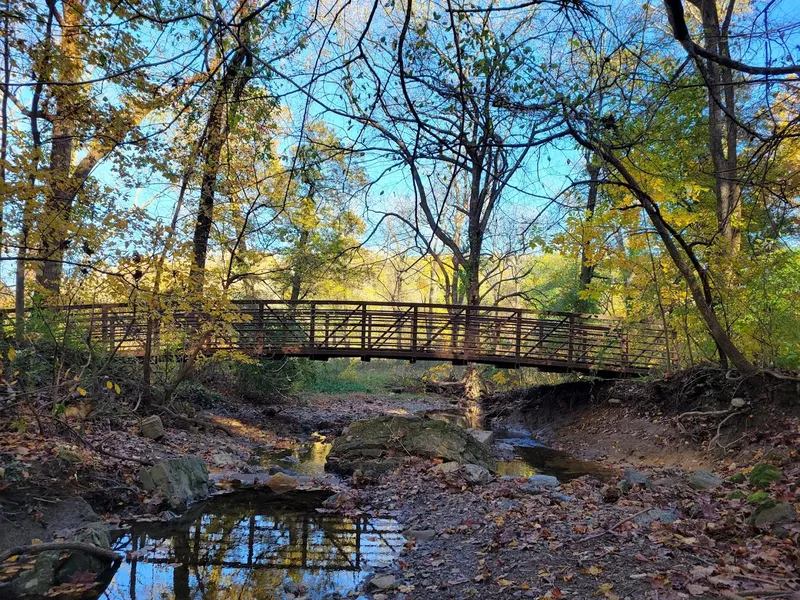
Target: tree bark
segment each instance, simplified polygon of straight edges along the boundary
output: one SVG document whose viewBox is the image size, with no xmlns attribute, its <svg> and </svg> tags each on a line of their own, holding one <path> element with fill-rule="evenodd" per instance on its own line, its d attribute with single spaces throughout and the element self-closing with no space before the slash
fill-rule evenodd
<svg viewBox="0 0 800 600">
<path fill-rule="evenodd" d="M 235 111 L 250 77 L 249 71 L 252 64 L 252 56 L 247 48 L 239 47 L 233 55 L 215 93 L 206 126 L 206 142 L 202 151 L 202 174 L 199 204 L 193 237 L 193 260 L 190 270 L 190 284 L 194 293 L 201 294 L 204 286 L 209 241 L 213 223 L 214 206 L 222 149 L 228 138 L 230 131 L 232 113 Z"/>
<path fill-rule="evenodd" d="M 579 284 L 578 292 L 580 293 L 576 303 L 577 312 L 584 313 L 591 312 L 591 303 L 587 300 L 580 297 L 582 292 L 586 291 L 591 283 L 594 275 L 595 267 L 587 258 L 588 252 L 588 242 L 583 238 L 581 246 Z M 587 154 L 587 164 L 586 169 L 589 176 L 589 183 L 586 206 L 586 218 L 587 222 L 592 222 L 596 208 L 599 188 L 599 178 L 600 166 L 593 163 L 591 154 Z"/>
</svg>

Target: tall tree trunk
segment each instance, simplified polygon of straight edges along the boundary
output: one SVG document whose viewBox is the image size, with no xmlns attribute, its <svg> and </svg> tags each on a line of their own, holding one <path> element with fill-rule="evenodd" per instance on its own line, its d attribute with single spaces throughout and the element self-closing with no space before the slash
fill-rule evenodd
<svg viewBox="0 0 800 600">
<path fill-rule="evenodd" d="M 193 237 L 193 260 L 190 270 L 190 284 L 194 293 L 201 294 L 204 286 L 209 241 L 212 228 L 215 198 L 222 149 L 229 136 L 232 114 L 236 109 L 246 86 L 251 76 L 249 72 L 252 62 L 252 56 L 247 48 L 241 47 L 236 50 L 229 63 L 216 90 L 206 127 L 206 142 L 202 151 L 202 174 L 199 204 Z"/>
<path fill-rule="evenodd" d="M 711 60 L 696 59 L 704 74 L 708 91 L 709 150 L 711 156 L 715 183 L 716 213 L 719 232 L 725 254 L 732 257 L 738 253 L 741 241 L 738 223 L 741 217 L 741 188 L 738 182 L 737 163 L 737 144 L 736 103 L 732 69 Z M 716 0 L 690 0 L 700 11 L 706 49 L 730 60 L 730 52 L 728 40 L 728 15 L 723 23 L 720 22 Z M 728 13 L 732 12 L 735 0 L 729 0 Z"/>
<path fill-rule="evenodd" d="M 65 251 L 70 241 L 67 232 L 73 200 L 79 189 L 75 184 L 72 175 L 75 136 L 77 128 L 76 118 L 78 111 L 76 103 L 79 99 L 76 89 L 68 85 L 51 87 L 55 109 L 52 118 L 52 137 L 47 178 L 47 189 L 43 211 L 39 221 L 42 263 L 37 273 L 37 282 L 54 296 L 59 293 Z M 58 61 L 55 70 L 59 82 L 70 83 L 78 82 L 82 73 L 81 50 L 80 45 L 81 25 L 85 8 L 80 0 L 63 0 L 63 13 L 60 19 L 61 33 L 57 51 Z"/>
<path fill-rule="evenodd" d="M 575 306 L 578 312 L 583 313 L 592 312 L 591 308 L 591 303 L 587 299 L 581 298 L 581 293 L 586 291 L 591 283 L 594 275 L 595 265 L 587 259 L 589 242 L 584 238 L 581 245 L 579 284 L 579 296 Z M 599 178 L 600 166 L 592 162 L 592 158 L 591 154 L 587 154 L 587 164 L 586 169 L 589 176 L 589 183 L 585 213 L 587 222 L 592 222 L 596 208 L 599 188 Z"/>
</svg>

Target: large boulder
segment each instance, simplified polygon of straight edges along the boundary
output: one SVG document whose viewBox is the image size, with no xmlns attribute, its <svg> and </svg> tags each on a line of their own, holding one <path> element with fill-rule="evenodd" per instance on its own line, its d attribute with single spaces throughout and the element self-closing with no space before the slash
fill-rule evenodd
<svg viewBox="0 0 800 600">
<path fill-rule="evenodd" d="M 151 467 L 141 469 L 139 473 L 139 479 L 146 491 L 156 491 L 162 494 L 166 503 L 174 510 L 184 510 L 188 504 L 208 497 L 210 489 L 214 486 L 209 479 L 208 471 L 205 464 L 198 458 L 194 456 L 185 456 L 161 461 Z"/>
<path fill-rule="evenodd" d="M 395 469 L 406 456 L 411 455 L 463 464 L 476 464 L 494 473 L 497 466 L 487 445 L 479 442 L 467 431 L 444 421 L 411 417 L 385 416 L 352 423 L 334 442 L 327 460 L 327 468 L 337 472 L 349 474 L 357 470 L 370 477 Z"/>
</svg>

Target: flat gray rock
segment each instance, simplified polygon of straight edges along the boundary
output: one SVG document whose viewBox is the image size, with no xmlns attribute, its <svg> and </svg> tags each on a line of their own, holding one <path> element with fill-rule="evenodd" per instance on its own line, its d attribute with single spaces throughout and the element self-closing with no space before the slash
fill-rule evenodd
<svg viewBox="0 0 800 600">
<path fill-rule="evenodd" d="M 714 474 L 706 470 L 698 470 L 691 475 L 689 482 L 689 486 L 696 490 L 703 490 L 712 489 L 722 484 L 723 480 Z"/>
<path fill-rule="evenodd" d="M 436 536 L 436 531 L 433 529 L 410 529 L 403 532 L 404 536 L 409 539 L 416 539 L 422 541 L 428 541 L 432 539 Z"/>
<path fill-rule="evenodd" d="M 776 505 L 772 507 L 759 510 L 751 517 L 751 524 L 759 528 L 774 525 L 791 523 L 797 520 L 797 512 L 792 504 L 784 502 Z"/>
<path fill-rule="evenodd" d="M 656 521 L 666 524 L 672 523 L 676 521 L 680 518 L 680 514 L 676 509 L 670 508 L 666 509 L 654 508 L 646 512 L 637 516 L 633 520 L 637 525 L 642 526 L 649 524 Z"/>
</svg>

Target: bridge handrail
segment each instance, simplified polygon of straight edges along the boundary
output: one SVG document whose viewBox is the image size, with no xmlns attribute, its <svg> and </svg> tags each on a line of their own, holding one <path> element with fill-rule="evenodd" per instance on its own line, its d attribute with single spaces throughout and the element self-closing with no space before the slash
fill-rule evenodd
<svg viewBox="0 0 800 600">
<path fill-rule="evenodd" d="M 630 320 L 619 316 L 585 313 L 575 313 L 564 311 L 557 311 L 487 305 L 453 304 L 440 303 L 343 300 L 291 300 L 269 299 L 236 299 L 231 301 L 232 305 L 237 306 L 253 304 L 306 306 L 317 305 L 342 306 L 365 306 L 404 308 L 451 309 L 481 311 L 490 311 L 550 316 L 570 317 L 588 320 L 595 320 L 644 325 L 654 325 L 657 329 L 662 327 L 657 321 L 649 320 Z M 135 308 L 137 303 L 107 302 L 62 305 L 26 307 L 26 311 L 39 310 L 56 312 L 95 309 Z M 11 314 L 15 313 L 15 308 L 0 308 L 0 314 Z M 191 310 L 176 311 L 184 313 L 195 312 Z"/>
</svg>

